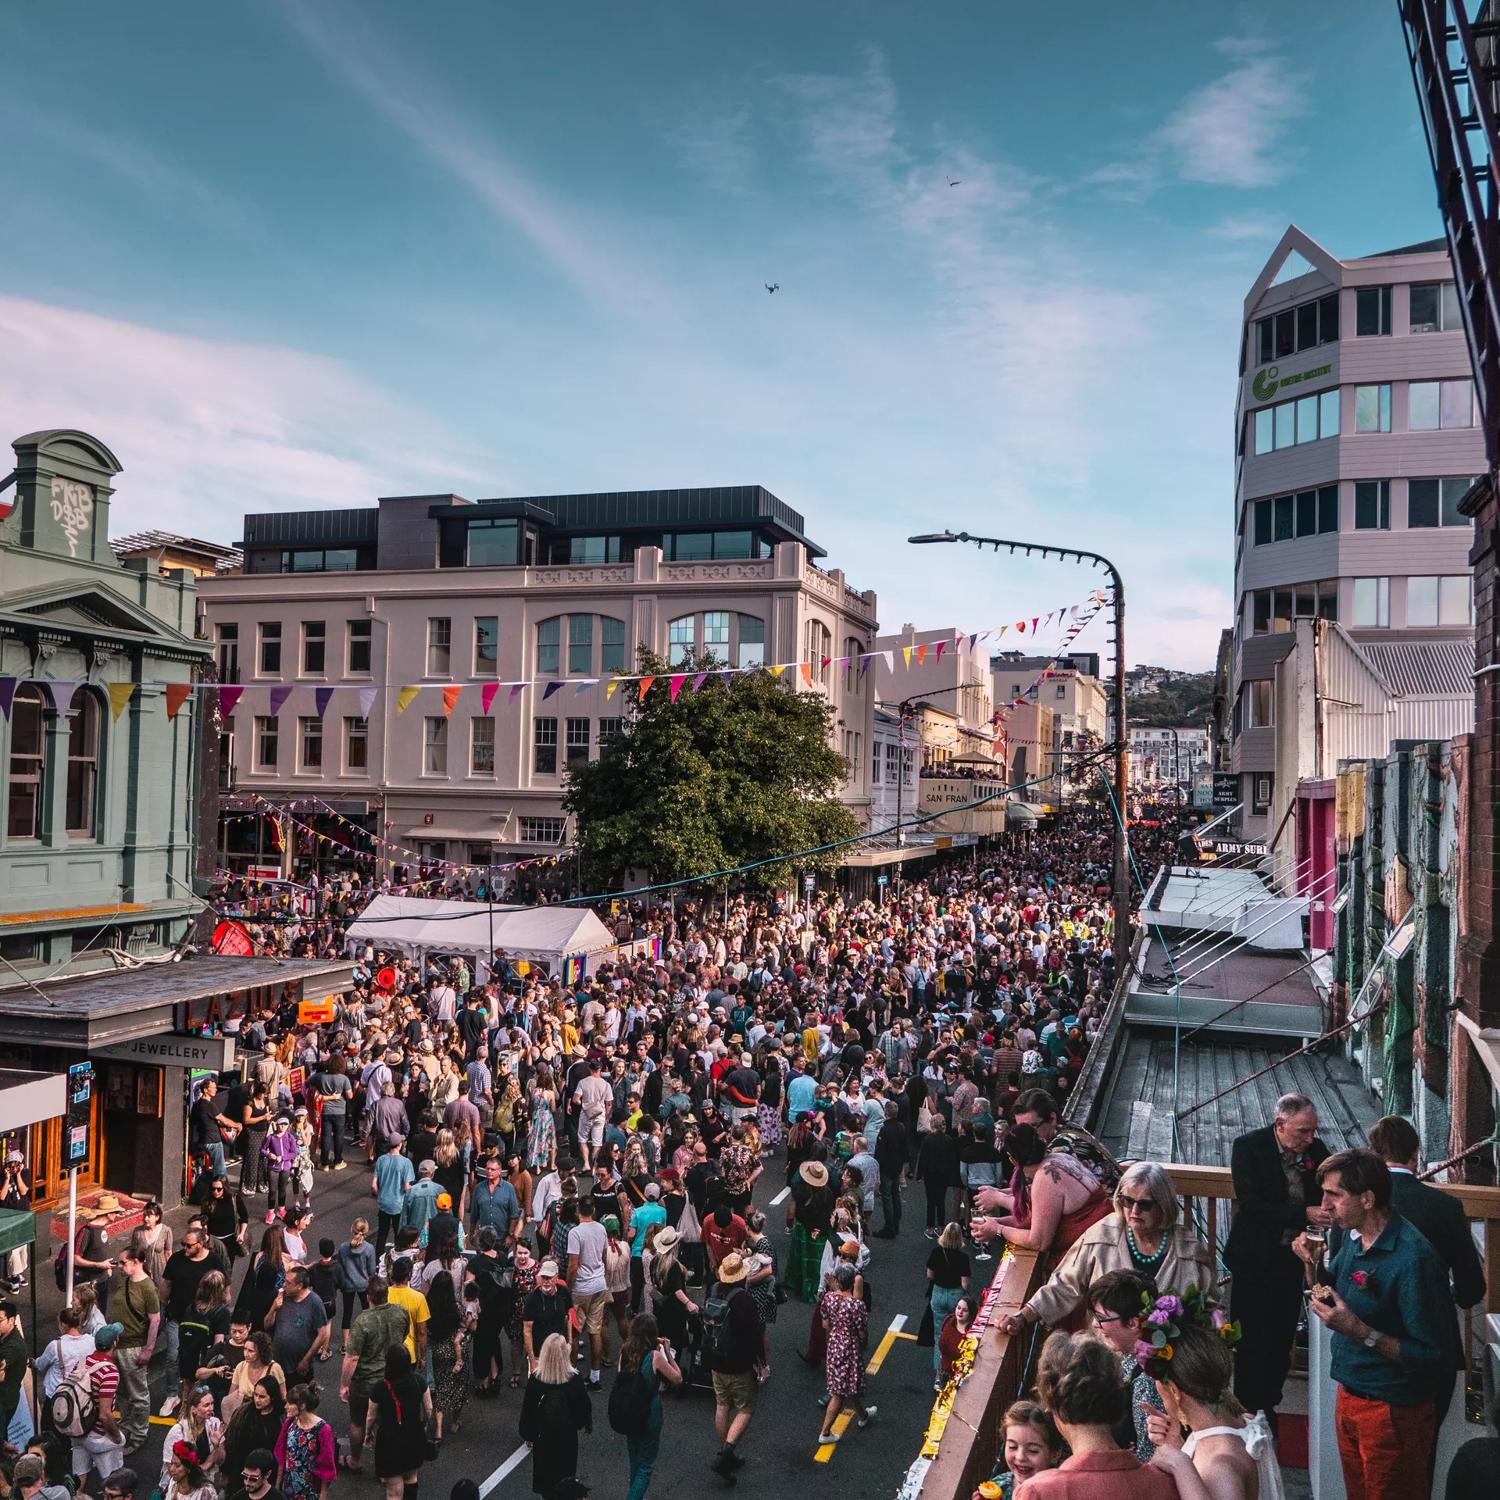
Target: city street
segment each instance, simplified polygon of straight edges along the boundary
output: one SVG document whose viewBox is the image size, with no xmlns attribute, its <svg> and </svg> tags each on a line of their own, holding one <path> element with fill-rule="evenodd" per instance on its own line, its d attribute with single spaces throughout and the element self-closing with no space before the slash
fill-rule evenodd
<svg viewBox="0 0 1500 1500">
<path fill-rule="evenodd" d="M 829 1482 L 854 1495 L 883 1494 L 915 1454 L 932 1397 L 932 1350 L 917 1346 L 914 1337 L 922 1312 L 928 1242 L 922 1235 L 921 1191 L 908 1189 L 903 1233 L 894 1241 L 873 1239 L 870 1277 L 875 1296 L 867 1358 L 880 1366 L 869 1378 L 868 1399 L 880 1408 L 874 1422 L 862 1431 L 851 1424 L 838 1445 L 818 1449 L 823 1374 L 803 1363 L 811 1309 L 794 1299 L 783 1305 L 771 1330 L 772 1370 L 742 1450 L 747 1462 L 735 1488 L 741 1493 L 773 1497 L 798 1484 Z M 516 1431 L 521 1395 L 502 1380 L 498 1400 L 471 1400 L 463 1412 L 462 1431 L 444 1440 L 439 1459 L 421 1470 L 420 1484 L 426 1496 L 446 1495 L 460 1479 L 475 1479 L 484 1495 L 518 1496 L 530 1494 L 530 1458 Z M 707 1469 L 716 1450 L 711 1393 L 695 1388 L 680 1398 L 667 1396 L 662 1453 L 651 1488 L 652 1496 L 690 1497 L 730 1488 Z M 352 1218 L 370 1215 L 369 1178 L 357 1149 L 345 1174 L 317 1173 L 311 1237 L 346 1238 Z M 624 1438 L 611 1431 L 606 1410 L 610 1375 L 593 1399 L 594 1430 L 581 1444 L 580 1476 L 600 1499 L 624 1493 L 628 1475 Z M 785 1262 L 783 1157 L 768 1161 L 755 1200 L 765 1210 L 779 1265 Z M 338 1360 L 330 1359 L 317 1374 L 325 1398 L 320 1412 L 347 1441 L 347 1411 L 337 1400 Z M 145 1496 L 158 1471 L 168 1421 L 154 1417 L 148 1446 L 133 1458 Z M 39 1288 L 41 1338 L 52 1335 L 58 1297 L 48 1284 Z M 378 1492 L 373 1476 L 362 1482 L 341 1474 L 336 1487 L 342 1493 Z M 158 1410 L 168 1387 L 160 1361 L 153 1375 L 153 1407 Z M 904 1330 L 887 1339 L 893 1323 L 904 1316 Z M 982 1276 L 994 1269 L 990 1261 L 977 1267 Z M 252 1201 L 252 1241 L 258 1226 Z"/>
</svg>

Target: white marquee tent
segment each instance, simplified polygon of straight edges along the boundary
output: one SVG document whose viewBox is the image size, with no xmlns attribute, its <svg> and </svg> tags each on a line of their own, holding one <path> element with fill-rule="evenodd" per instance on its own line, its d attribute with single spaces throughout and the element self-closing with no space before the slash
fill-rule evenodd
<svg viewBox="0 0 1500 1500">
<path fill-rule="evenodd" d="M 347 949 L 351 952 L 369 942 L 378 950 L 397 951 L 413 959 L 429 953 L 470 955 L 487 964 L 491 948 L 504 950 L 509 958 L 547 964 L 555 972 L 566 959 L 584 957 L 615 946 L 615 938 L 589 909 L 571 906 L 520 906 L 382 895 L 375 897 L 347 930 Z"/>
</svg>

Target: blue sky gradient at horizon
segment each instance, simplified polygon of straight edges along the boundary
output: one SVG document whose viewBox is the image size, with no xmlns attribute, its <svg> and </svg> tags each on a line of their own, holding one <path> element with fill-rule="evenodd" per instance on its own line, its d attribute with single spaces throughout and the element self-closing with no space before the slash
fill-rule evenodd
<svg viewBox="0 0 1500 1500">
<path fill-rule="evenodd" d="M 1289 221 L 1341 256 L 1363 255 L 1441 233 L 1395 3 L 1122 6 L 985 4 L 594 3 L 565 7 L 370 3 L 90 6 L 64 1 L 0 15 L 8 85 L 0 99 L 0 179 L 12 217 L 0 258 L 0 439 L 44 425 L 92 429 L 125 463 L 112 518 L 119 532 L 154 525 L 232 541 L 245 511 L 370 502 L 379 494 L 452 491 L 469 496 L 760 482 L 796 508 L 852 585 L 878 591 L 882 627 L 985 629 L 1083 598 L 1097 576 L 958 549 L 909 549 L 906 535 L 946 527 L 1090 545 L 1119 562 L 1129 590 L 1129 661 L 1206 668 L 1231 610 L 1234 392 L 1241 298 Z M 1101 624 L 1078 644 L 1104 650 Z"/>
</svg>

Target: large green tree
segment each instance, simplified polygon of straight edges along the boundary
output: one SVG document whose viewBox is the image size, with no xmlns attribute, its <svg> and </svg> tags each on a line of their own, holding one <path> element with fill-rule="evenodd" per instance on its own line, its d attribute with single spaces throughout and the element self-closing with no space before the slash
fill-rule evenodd
<svg viewBox="0 0 1500 1500">
<path fill-rule="evenodd" d="M 831 707 L 820 693 L 796 691 L 790 683 L 761 671 L 720 676 L 712 657 L 672 669 L 651 653 L 641 652 L 637 671 L 657 679 L 642 701 L 635 683 L 622 683 L 617 696 L 626 695 L 620 732 L 601 747 L 599 759 L 570 771 L 563 807 L 577 817 L 577 845 L 586 883 L 605 886 L 629 869 L 645 869 L 655 881 L 687 879 L 833 842 L 858 833 L 857 823 L 836 797 L 850 769 L 847 760 L 830 747 Z M 778 862 L 756 873 L 768 883 L 787 879 L 792 865 Z M 796 860 L 797 867 L 835 867 L 836 854 Z M 687 674 L 675 703 L 670 696 L 670 680 L 675 674 Z M 709 672 L 699 692 L 692 691 L 694 675 Z"/>
</svg>

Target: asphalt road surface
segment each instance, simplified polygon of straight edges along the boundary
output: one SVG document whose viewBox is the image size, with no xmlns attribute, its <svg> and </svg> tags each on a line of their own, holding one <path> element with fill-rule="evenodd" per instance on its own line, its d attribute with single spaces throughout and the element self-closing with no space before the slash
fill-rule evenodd
<svg viewBox="0 0 1500 1500">
<path fill-rule="evenodd" d="M 909 1189 L 901 1235 L 895 1240 L 872 1239 L 868 1275 L 875 1296 L 869 1337 L 867 1400 L 879 1409 L 871 1424 L 862 1430 L 841 1415 L 838 1426 L 848 1428 L 837 1445 L 818 1446 L 824 1387 L 822 1372 L 803 1363 L 812 1310 L 794 1298 L 783 1305 L 770 1331 L 771 1373 L 740 1451 L 747 1463 L 732 1487 L 707 1467 L 717 1452 L 711 1391 L 695 1388 L 680 1397 L 666 1394 L 663 1444 L 649 1494 L 667 1500 L 727 1493 L 767 1497 L 809 1494 L 809 1485 L 860 1497 L 892 1496 L 917 1448 L 933 1395 L 933 1350 L 919 1347 L 914 1338 L 922 1313 L 926 1258 L 932 1247 L 922 1232 L 923 1191 Z M 462 1415 L 462 1431 L 446 1436 L 438 1458 L 421 1469 L 419 1484 L 425 1500 L 446 1497 L 459 1479 L 474 1479 L 483 1496 L 520 1497 L 531 1495 L 531 1458 L 517 1431 L 521 1394 L 502 1377 L 498 1399 L 469 1401 Z M 316 1174 L 309 1244 L 324 1236 L 342 1240 L 355 1216 L 375 1218 L 363 1151 L 351 1146 L 348 1171 Z M 609 1428 L 606 1401 L 611 1376 L 606 1371 L 603 1390 L 593 1396 L 594 1430 L 581 1441 L 579 1474 L 597 1500 L 612 1500 L 625 1494 L 629 1476 L 625 1439 Z M 756 1189 L 781 1266 L 786 1262 L 784 1158 L 769 1159 Z M 132 1460 L 142 1480 L 141 1500 L 148 1496 L 158 1474 L 167 1421 L 154 1417 L 149 1442 Z M 339 1362 L 336 1357 L 319 1367 L 323 1415 L 344 1439 L 348 1413 L 337 1398 Z M 381 1495 L 375 1479 L 340 1474 L 332 1489 L 337 1496 Z M 41 1340 L 53 1336 L 58 1297 L 43 1266 Z M 153 1409 L 158 1411 L 168 1386 L 160 1360 L 153 1381 Z M 250 1197 L 252 1241 L 260 1222 L 254 1209 L 265 1200 Z M 976 1265 L 976 1280 L 992 1269 L 993 1262 Z M 366 1451 L 366 1475 L 374 1467 Z"/>
</svg>

